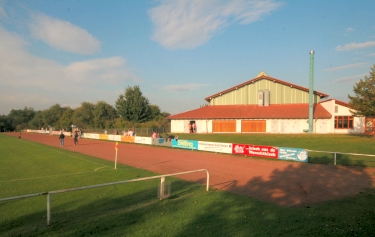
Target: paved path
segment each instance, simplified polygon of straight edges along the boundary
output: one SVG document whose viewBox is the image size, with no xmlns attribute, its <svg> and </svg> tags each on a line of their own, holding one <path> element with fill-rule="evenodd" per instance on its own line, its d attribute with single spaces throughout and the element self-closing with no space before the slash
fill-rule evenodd
<svg viewBox="0 0 375 237">
<path fill-rule="evenodd" d="M 207 169 L 210 174 L 210 187 L 250 196 L 261 200 L 287 206 L 302 206 L 357 194 L 365 187 L 374 187 L 375 178 L 375 168 L 351 167 L 299 163 L 295 162 L 277 161 L 270 159 L 255 159 L 232 155 L 187 150 L 126 143 L 119 143 L 118 156 L 118 162 L 123 164 L 164 174 L 200 169 Z M 73 138 L 67 137 L 65 142 L 66 146 L 62 149 L 73 151 L 108 160 L 114 160 L 115 155 L 114 142 L 84 139 L 80 139 L 78 147 L 73 145 Z M 22 139 L 30 140 L 59 148 L 59 140 L 57 136 L 26 133 L 22 133 Z M 204 172 L 180 176 L 180 178 L 198 182 L 205 184 L 206 180 Z M 5 133 L 8 135 L 17 137 L 19 133 Z"/>
</svg>

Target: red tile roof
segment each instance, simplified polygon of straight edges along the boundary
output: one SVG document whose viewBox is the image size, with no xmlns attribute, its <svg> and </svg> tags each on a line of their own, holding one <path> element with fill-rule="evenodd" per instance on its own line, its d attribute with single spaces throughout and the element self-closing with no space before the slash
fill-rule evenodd
<svg viewBox="0 0 375 237">
<path fill-rule="evenodd" d="M 181 119 L 309 119 L 309 104 L 279 104 L 277 105 L 262 106 L 254 105 L 222 105 L 208 106 L 174 115 L 168 117 L 168 119 L 174 119 L 172 120 Z M 320 119 L 328 119 L 333 116 L 320 104 L 315 104 L 313 117 Z"/>
<path fill-rule="evenodd" d="M 309 88 L 302 87 L 294 84 L 290 83 L 274 78 L 270 77 L 266 75 L 262 75 L 243 83 L 220 92 L 213 95 L 209 96 L 204 99 L 209 102 L 210 102 L 211 99 L 217 97 L 221 95 L 237 89 L 247 85 L 263 79 L 268 80 L 281 84 L 299 89 L 303 91 L 309 92 Z M 330 95 L 321 92 L 315 91 L 314 90 L 314 94 L 316 94 L 320 96 L 322 98 L 326 98 Z"/>
<path fill-rule="evenodd" d="M 318 102 L 321 103 L 322 103 L 330 101 L 335 100 L 335 104 L 337 104 L 341 105 L 345 107 L 351 108 L 350 104 L 333 98 L 332 99 L 328 99 L 323 101 Z"/>
</svg>

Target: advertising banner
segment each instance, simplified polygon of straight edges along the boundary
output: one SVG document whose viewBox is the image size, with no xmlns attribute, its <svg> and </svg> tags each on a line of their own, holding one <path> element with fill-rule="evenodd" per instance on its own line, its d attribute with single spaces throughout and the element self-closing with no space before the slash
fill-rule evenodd
<svg viewBox="0 0 375 237">
<path fill-rule="evenodd" d="M 270 146 L 254 145 L 234 144 L 233 145 L 232 154 L 238 154 L 250 156 L 254 156 L 268 158 L 272 158 L 277 159 L 278 157 L 278 149 L 279 148 Z"/>
<path fill-rule="evenodd" d="M 250 145 L 249 144 L 248 151 L 248 155 L 251 156 L 256 156 L 268 158 L 272 158 L 277 159 L 278 157 L 278 148 L 276 147 L 268 146 Z"/>
<path fill-rule="evenodd" d="M 130 143 L 134 143 L 134 136 L 121 136 L 121 141 L 124 142 Z"/>
<path fill-rule="evenodd" d="M 108 140 L 108 135 L 106 134 L 99 134 L 99 139 L 102 140 Z"/>
<path fill-rule="evenodd" d="M 121 136 L 119 135 L 108 135 L 108 140 L 113 141 L 121 141 Z"/>
<path fill-rule="evenodd" d="M 95 139 L 99 139 L 99 134 L 85 133 L 83 133 L 83 138 Z"/>
<path fill-rule="evenodd" d="M 302 162 L 308 162 L 308 150 L 299 148 L 291 148 L 279 147 L 279 154 L 278 159 L 285 160 L 292 160 Z"/>
<path fill-rule="evenodd" d="M 140 144 L 144 144 L 151 145 L 152 143 L 152 139 L 151 137 L 147 137 L 135 136 L 134 142 Z"/>
<path fill-rule="evenodd" d="M 177 140 L 173 139 L 172 142 L 172 147 L 187 149 L 194 150 L 198 150 L 198 141 L 194 140 Z"/>
<path fill-rule="evenodd" d="M 160 146 L 171 147 L 172 147 L 172 144 L 170 140 L 166 140 L 165 138 L 152 138 L 152 145 Z"/>
<path fill-rule="evenodd" d="M 224 153 L 232 154 L 232 143 L 222 143 L 212 142 L 198 141 L 198 150 L 213 152 Z"/>
<path fill-rule="evenodd" d="M 232 144 L 232 154 L 245 155 L 247 155 L 248 145 L 240 144 Z"/>
</svg>

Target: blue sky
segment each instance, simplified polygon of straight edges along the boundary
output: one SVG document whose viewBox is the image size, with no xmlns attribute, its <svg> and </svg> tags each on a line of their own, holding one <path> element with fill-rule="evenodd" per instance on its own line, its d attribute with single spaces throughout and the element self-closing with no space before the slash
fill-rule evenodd
<svg viewBox="0 0 375 237">
<path fill-rule="evenodd" d="M 329 94 L 331 98 L 348 102 L 348 94 L 353 95 L 353 85 L 369 73 L 370 68 L 375 62 L 375 1 L 371 0 L 348 1 L 344 0 L 317 1 L 283 0 L 160 0 L 111 0 L 65 0 L 61 1 L 41 0 L 0 0 L 0 115 L 9 113 L 11 109 L 22 109 L 26 106 L 39 110 L 46 109 L 55 104 L 76 108 L 84 101 L 95 103 L 102 100 L 112 105 L 127 86 L 139 85 L 141 90 L 151 103 L 159 106 L 161 110 L 173 114 L 195 109 L 206 103 L 204 98 L 211 95 L 254 78 L 262 70 L 272 77 L 305 87 L 309 86 L 310 51 L 314 49 L 314 90 Z"/>
</svg>

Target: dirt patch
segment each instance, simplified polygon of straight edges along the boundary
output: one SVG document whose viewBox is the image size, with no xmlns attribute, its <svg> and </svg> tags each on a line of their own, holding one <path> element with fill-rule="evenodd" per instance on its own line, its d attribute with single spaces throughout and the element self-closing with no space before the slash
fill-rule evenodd
<svg viewBox="0 0 375 237">
<path fill-rule="evenodd" d="M 253 159 L 240 156 L 231 155 L 151 146 L 126 143 L 119 143 L 118 152 L 118 162 L 127 165 L 163 174 L 180 172 L 199 169 L 208 169 L 210 176 L 210 188 L 223 190 L 245 195 L 265 201 L 286 206 L 304 206 L 339 198 L 356 195 L 364 188 L 373 187 L 375 179 L 375 168 L 351 167 L 310 164 L 262 159 Z M 81 153 L 100 158 L 114 161 L 115 155 L 114 142 L 85 139 L 79 139 L 79 146 L 73 146 L 73 138 L 67 137 L 64 149 Z M 55 147 L 59 147 L 59 140 L 57 136 L 26 133 L 22 133 L 22 138 Z M 180 178 L 205 184 L 206 180 L 204 172 L 180 176 Z M 10 136 L 18 137 L 19 133 L 5 133 Z"/>
</svg>

